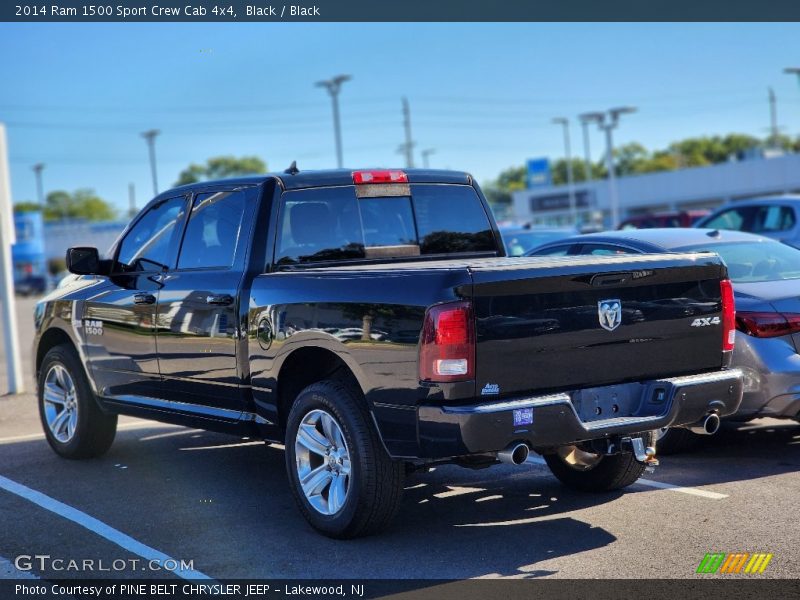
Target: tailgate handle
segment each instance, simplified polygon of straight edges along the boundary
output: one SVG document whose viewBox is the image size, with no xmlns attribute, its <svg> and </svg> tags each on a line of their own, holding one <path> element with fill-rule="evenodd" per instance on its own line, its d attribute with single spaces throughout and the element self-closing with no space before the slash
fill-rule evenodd
<svg viewBox="0 0 800 600">
<path fill-rule="evenodd" d="M 602 274 L 593 276 L 590 282 L 592 286 L 597 286 L 618 285 L 626 283 L 632 277 L 632 273 L 617 273 L 613 274 Z"/>
</svg>

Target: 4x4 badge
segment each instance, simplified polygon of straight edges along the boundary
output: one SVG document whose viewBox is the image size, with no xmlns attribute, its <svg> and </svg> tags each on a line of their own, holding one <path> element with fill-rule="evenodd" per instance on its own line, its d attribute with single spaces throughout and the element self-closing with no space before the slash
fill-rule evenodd
<svg viewBox="0 0 800 600">
<path fill-rule="evenodd" d="M 598 312 L 600 325 L 605 329 L 609 331 L 612 331 L 618 327 L 621 323 L 622 310 L 621 309 L 621 301 L 618 299 L 608 299 L 606 300 L 598 301 Z"/>
</svg>

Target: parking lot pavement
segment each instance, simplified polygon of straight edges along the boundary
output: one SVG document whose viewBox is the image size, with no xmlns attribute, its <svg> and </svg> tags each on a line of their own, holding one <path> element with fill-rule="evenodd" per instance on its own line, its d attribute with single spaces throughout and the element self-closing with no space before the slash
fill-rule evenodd
<svg viewBox="0 0 800 600">
<path fill-rule="evenodd" d="M 800 426 L 765 420 L 726 429 L 703 442 L 694 454 L 662 458 L 662 466 L 624 493 L 582 494 L 565 489 L 535 460 L 521 467 L 500 466 L 477 472 L 450 466 L 408 478 L 401 511 L 389 532 L 375 537 L 345 542 L 324 539 L 309 528 L 296 509 L 287 484 L 282 449 L 251 440 L 132 419 L 122 419 L 116 442 L 104 458 L 88 461 L 68 461 L 55 457 L 42 437 L 33 393 L 0 398 L 0 555 L 12 564 L 16 556 L 42 554 L 67 560 L 126 561 L 123 571 L 57 572 L 48 567 L 31 571 L 42 577 L 171 576 L 128 566 L 150 552 L 191 563 L 191 568 L 209 577 L 356 578 L 586 577 L 663 578 L 704 577 L 694 573 L 706 552 L 769 552 L 775 555 L 762 577 L 798 577 L 800 527 L 796 514 L 800 485 Z M 21 339 L 31 341 L 31 300 L 19 304 Z M 0 559 L 0 574 L 14 572 Z"/>
</svg>

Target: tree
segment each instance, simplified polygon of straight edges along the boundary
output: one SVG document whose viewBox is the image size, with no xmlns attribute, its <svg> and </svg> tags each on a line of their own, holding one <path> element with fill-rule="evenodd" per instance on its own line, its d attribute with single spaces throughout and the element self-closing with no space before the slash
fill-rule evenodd
<svg viewBox="0 0 800 600">
<path fill-rule="evenodd" d="M 266 162 L 255 156 L 246 156 L 238 158 L 231 156 L 220 156 L 208 159 L 204 165 L 192 164 L 181 172 L 175 185 L 182 185 L 212 179 L 220 179 L 247 175 L 262 174 L 267 172 Z"/>
<path fill-rule="evenodd" d="M 42 206 L 35 202 L 29 201 L 22 201 L 14 204 L 13 209 L 15 213 L 33 212 L 42 210 Z"/>
<path fill-rule="evenodd" d="M 44 210 L 44 221 L 56 221 L 64 219 L 85 219 L 91 221 L 106 221 L 115 219 L 115 211 L 109 203 L 97 196 L 92 189 L 85 188 L 76 190 L 73 194 L 62 190 L 58 190 L 48 193 Z"/>
</svg>

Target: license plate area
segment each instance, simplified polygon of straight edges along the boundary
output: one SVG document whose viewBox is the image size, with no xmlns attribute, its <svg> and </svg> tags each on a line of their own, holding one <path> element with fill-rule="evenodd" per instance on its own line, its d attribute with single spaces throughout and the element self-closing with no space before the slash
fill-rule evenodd
<svg viewBox="0 0 800 600">
<path fill-rule="evenodd" d="M 570 394 L 572 403 L 581 421 L 586 422 L 598 421 L 624 417 L 638 417 L 655 416 L 664 414 L 668 407 L 669 391 L 665 385 L 656 383 L 649 384 L 635 383 L 628 383 L 623 385 L 588 388 L 576 391 Z"/>
</svg>

